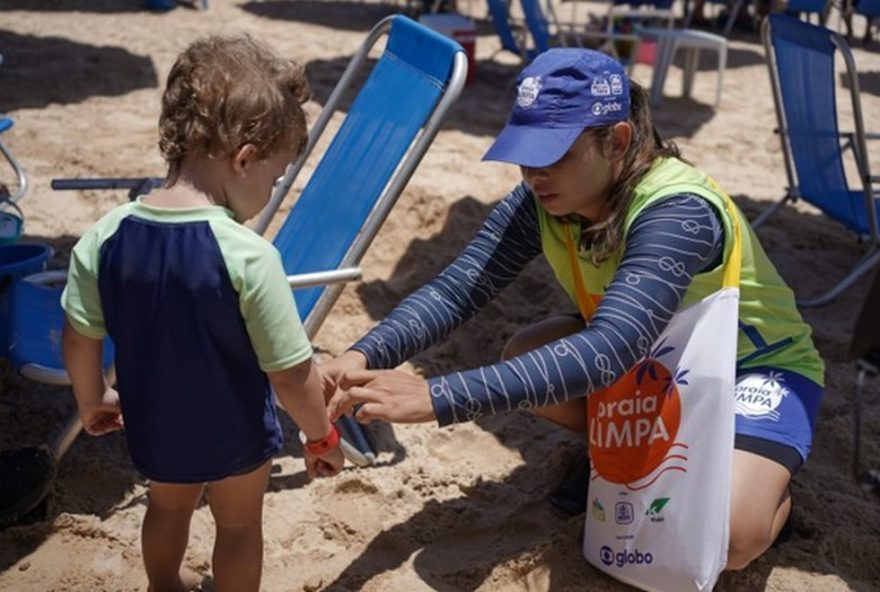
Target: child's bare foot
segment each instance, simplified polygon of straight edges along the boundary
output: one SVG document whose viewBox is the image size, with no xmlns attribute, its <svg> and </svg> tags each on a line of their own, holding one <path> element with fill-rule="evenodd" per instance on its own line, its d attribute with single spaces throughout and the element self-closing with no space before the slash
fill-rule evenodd
<svg viewBox="0 0 880 592">
<path fill-rule="evenodd" d="M 201 574 L 187 567 L 182 566 L 179 573 L 178 581 L 173 587 L 169 588 L 167 592 L 188 592 L 195 590 L 202 584 L 204 578 Z M 165 590 L 154 589 L 152 586 L 148 586 L 147 592 L 165 592 Z"/>
<path fill-rule="evenodd" d="M 187 567 L 183 566 L 180 571 L 180 579 L 184 590 L 188 592 L 197 589 L 202 584 L 204 577 L 197 572 Z"/>
</svg>

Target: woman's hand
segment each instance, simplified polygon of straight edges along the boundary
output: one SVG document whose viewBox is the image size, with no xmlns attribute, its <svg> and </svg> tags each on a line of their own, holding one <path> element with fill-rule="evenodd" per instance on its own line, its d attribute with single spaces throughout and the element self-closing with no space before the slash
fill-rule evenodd
<svg viewBox="0 0 880 592">
<path fill-rule="evenodd" d="M 99 436 L 120 430 L 124 427 L 117 390 L 108 387 L 104 392 L 99 404 L 80 409 L 80 415 L 85 431 L 93 436 Z"/>
<path fill-rule="evenodd" d="M 427 380 L 398 371 L 386 370 L 359 370 L 345 373 L 338 382 L 338 391 L 330 402 L 328 411 L 333 422 L 343 414 L 354 415 L 358 422 L 369 423 L 376 418 L 395 423 L 418 423 L 431 421 L 436 419 L 430 397 Z M 362 405 L 356 412 L 354 408 L 358 404 Z"/>
<path fill-rule="evenodd" d="M 367 366 L 367 359 L 363 354 L 355 350 L 348 350 L 339 356 L 327 362 L 320 364 L 319 369 L 322 377 L 325 400 L 325 403 L 329 403 L 337 388 L 344 374 L 348 372 L 359 371 L 365 370 Z"/>
</svg>

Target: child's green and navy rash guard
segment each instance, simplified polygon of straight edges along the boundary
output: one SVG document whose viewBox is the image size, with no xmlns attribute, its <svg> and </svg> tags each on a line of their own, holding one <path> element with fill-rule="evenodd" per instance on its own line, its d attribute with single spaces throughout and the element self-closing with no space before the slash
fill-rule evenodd
<svg viewBox="0 0 880 592">
<path fill-rule="evenodd" d="M 98 339 L 108 334 L 115 345 L 117 378 L 128 445 L 135 465 L 146 477 L 160 481 L 185 483 L 211 481 L 249 470 L 277 453 L 283 441 L 266 372 L 285 370 L 310 358 L 312 349 L 300 321 L 277 250 L 266 240 L 234 221 L 232 212 L 219 206 L 180 209 L 156 208 L 138 201 L 118 207 L 106 215 L 79 240 L 71 254 L 69 279 L 61 301 L 71 324 L 80 334 Z"/>
</svg>

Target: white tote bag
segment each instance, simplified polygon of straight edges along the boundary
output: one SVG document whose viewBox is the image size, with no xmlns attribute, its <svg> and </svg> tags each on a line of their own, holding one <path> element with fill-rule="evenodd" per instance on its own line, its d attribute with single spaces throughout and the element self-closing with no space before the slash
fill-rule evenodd
<svg viewBox="0 0 880 592">
<path fill-rule="evenodd" d="M 729 538 L 730 489 L 734 431 L 734 396 L 741 243 L 735 213 L 727 197 L 727 208 L 734 222 L 735 243 L 724 274 L 723 288 L 675 315 L 650 352 L 637 366 L 606 389 L 592 393 L 588 399 L 589 444 L 592 470 L 586 514 L 583 553 L 588 562 L 617 579 L 648 591 L 675 592 L 711 590 L 726 563 Z"/>
</svg>

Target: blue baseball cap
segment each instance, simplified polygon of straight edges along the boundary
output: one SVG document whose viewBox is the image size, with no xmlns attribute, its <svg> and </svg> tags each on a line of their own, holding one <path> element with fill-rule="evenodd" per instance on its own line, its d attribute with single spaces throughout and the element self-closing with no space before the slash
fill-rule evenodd
<svg viewBox="0 0 880 592">
<path fill-rule="evenodd" d="M 517 81 L 517 97 L 509 120 L 483 158 L 536 168 L 550 165 L 562 158 L 574 142 L 586 128 L 613 124 L 627 119 L 630 111 L 629 81 L 621 64 L 606 54 L 592 50 L 576 48 L 553 48 L 537 56 L 519 75 Z"/>
</svg>

